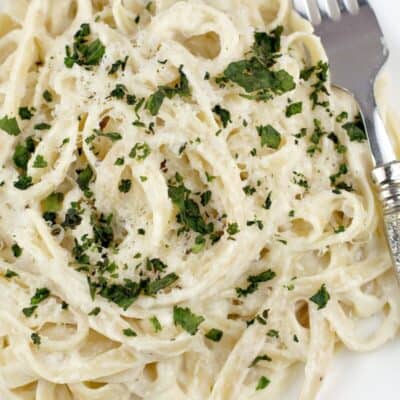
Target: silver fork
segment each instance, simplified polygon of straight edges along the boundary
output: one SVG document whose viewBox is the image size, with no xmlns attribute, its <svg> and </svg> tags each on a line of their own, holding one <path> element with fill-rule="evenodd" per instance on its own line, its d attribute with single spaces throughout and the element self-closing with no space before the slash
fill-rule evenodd
<svg viewBox="0 0 400 400">
<path fill-rule="evenodd" d="M 310 20 L 315 27 L 315 32 L 322 40 L 328 55 L 332 82 L 337 86 L 348 90 L 353 93 L 359 104 L 365 125 L 374 163 L 372 176 L 377 186 L 382 205 L 388 242 L 392 255 L 393 262 L 399 279 L 400 279 L 400 163 L 397 159 L 390 140 L 376 106 L 374 91 L 374 85 L 377 76 L 387 59 L 389 54 L 385 46 L 382 32 L 374 12 L 366 0 L 293 0 L 295 9 L 304 17 Z"/>
</svg>

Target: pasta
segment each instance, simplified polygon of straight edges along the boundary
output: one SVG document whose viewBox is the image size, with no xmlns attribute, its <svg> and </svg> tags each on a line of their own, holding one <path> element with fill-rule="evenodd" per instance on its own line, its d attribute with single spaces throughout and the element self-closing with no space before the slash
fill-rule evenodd
<svg viewBox="0 0 400 400">
<path fill-rule="evenodd" d="M 338 344 L 358 352 L 375 349 L 395 336 L 399 325 L 399 298 L 369 176 L 371 167 L 368 146 L 355 101 L 346 93 L 331 87 L 325 51 L 309 24 L 292 11 L 288 0 L 157 0 L 150 2 L 138 0 L 6 0 L 0 24 L 0 399 L 77 400 L 282 399 L 290 388 L 296 368 L 304 365 L 304 379 L 297 398 L 314 400 Z M 370 319 L 380 320 L 369 330 L 364 327 Z"/>
</svg>

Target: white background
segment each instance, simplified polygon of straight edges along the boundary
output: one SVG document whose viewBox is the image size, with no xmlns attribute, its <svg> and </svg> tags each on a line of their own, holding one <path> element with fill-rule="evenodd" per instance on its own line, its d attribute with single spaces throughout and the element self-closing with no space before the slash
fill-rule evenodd
<svg viewBox="0 0 400 400">
<path fill-rule="evenodd" d="M 325 380 L 318 400 L 400 400 L 400 339 L 396 339 L 381 349 L 372 353 L 356 354 L 345 351 L 341 351 L 335 359 L 328 375 Z M 400 105 L 400 0 L 370 0 L 380 20 L 391 55 L 387 67 L 387 71 L 390 75 L 390 100 L 392 107 L 396 112 Z M 293 399 L 297 398 L 298 389 L 301 383 L 299 378 L 299 385 L 295 385 L 293 392 L 288 398 Z M 2 1 L 0 0 L 0 9 Z"/>
</svg>

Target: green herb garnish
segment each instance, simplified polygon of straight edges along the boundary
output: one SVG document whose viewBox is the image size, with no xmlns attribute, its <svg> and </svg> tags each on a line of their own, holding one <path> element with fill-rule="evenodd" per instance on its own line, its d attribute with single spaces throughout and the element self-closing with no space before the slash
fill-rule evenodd
<svg viewBox="0 0 400 400">
<path fill-rule="evenodd" d="M 330 295 L 326 289 L 326 285 L 324 283 L 319 290 L 309 299 L 317 305 L 318 305 L 318 310 L 325 308 L 327 304 L 330 299 Z"/>
<path fill-rule="evenodd" d="M 35 111 L 34 108 L 30 108 L 30 109 L 27 107 L 20 107 L 19 110 L 19 115 L 22 120 L 29 120 L 32 118 L 34 114 L 32 113 Z"/>
<path fill-rule="evenodd" d="M 287 106 L 285 115 L 289 118 L 294 115 L 299 114 L 302 112 L 302 108 L 303 104 L 302 102 L 296 102 L 298 103 L 293 103 Z"/>
<path fill-rule="evenodd" d="M 223 127 L 226 128 L 228 124 L 232 122 L 231 117 L 230 111 L 223 108 L 219 105 L 217 105 L 211 110 L 219 117 Z"/>
<path fill-rule="evenodd" d="M 35 168 L 46 168 L 48 165 L 47 161 L 46 161 L 42 155 L 37 155 L 37 156 L 33 163 L 32 167 Z"/>
<path fill-rule="evenodd" d="M 152 325 L 155 332 L 156 333 L 162 331 L 162 326 L 160 322 L 156 316 L 154 316 L 150 318 L 150 321 Z"/>
<path fill-rule="evenodd" d="M 120 182 L 118 187 L 120 192 L 124 193 L 128 193 L 130 190 L 132 185 L 132 181 L 129 179 L 122 179 Z"/>
<path fill-rule="evenodd" d="M 157 91 L 152 94 L 147 100 L 145 105 L 145 109 L 149 111 L 152 116 L 157 115 L 162 105 L 165 98 L 172 99 L 175 95 L 179 95 L 181 97 L 186 97 L 190 96 L 190 91 L 189 82 L 183 70 L 182 64 L 179 69 L 179 73 L 180 77 L 179 82 L 172 86 L 160 86 Z"/>
<path fill-rule="evenodd" d="M 247 280 L 249 283 L 248 287 L 244 289 L 242 288 L 236 288 L 236 292 L 239 298 L 240 297 L 246 297 L 250 294 L 254 293 L 258 288 L 260 283 L 266 282 L 275 278 L 276 274 L 275 272 L 270 269 L 269 269 L 257 275 L 251 276 L 248 277 Z"/>
<path fill-rule="evenodd" d="M 43 99 L 47 102 L 52 102 L 53 100 L 52 93 L 47 90 L 46 89 L 43 93 Z"/>
<path fill-rule="evenodd" d="M 66 56 L 64 59 L 64 63 L 67 68 L 72 68 L 74 64 L 90 68 L 95 65 L 99 65 L 105 53 L 105 47 L 99 39 L 97 39 L 89 43 L 89 35 L 91 34 L 90 25 L 85 23 L 81 24 L 80 28 L 75 34 L 72 49 L 68 46 L 66 46 Z"/>
<path fill-rule="evenodd" d="M 266 146 L 273 149 L 278 149 L 281 142 L 281 134 L 275 129 L 270 125 L 266 125 L 268 126 L 258 126 L 257 129 L 258 135 L 260 136 L 261 140 L 261 146 Z"/>
<path fill-rule="evenodd" d="M 256 391 L 262 390 L 266 388 L 270 383 L 270 381 L 267 377 L 263 376 L 261 376 L 256 387 Z"/>
<path fill-rule="evenodd" d="M 15 258 L 17 258 L 21 256 L 23 252 L 23 249 L 16 243 L 14 243 L 11 248 L 12 250 L 12 252 Z"/>
<path fill-rule="evenodd" d="M 0 119 L 0 129 L 4 131 L 10 135 L 15 136 L 19 135 L 21 131 L 18 125 L 16 118 L 9 118 L 7 115 Z"/>
<path fill-rule="evenodd" d="M 31 339 L 33 343 L 34 344 L 38 346 L 41 344 L 41 337 L 36 333 L 32 333 L 31 335 Z"/>
<path fill-rule="evenodd" d="M 205 334 L 206 339 L 207 338 L 215 342 L 219 342 L 222 339 L 223 335 L 223 331 L 214 328 L 210 330 Z"/>
<path fill-rule="evenodd" d="M 135 332 L 130 328 L 126 328 L 128 329 L 124 329 L 123 332 L 124 335 L 129 337 L 133 337 L 137 336 L 136 332 Z"/>
<path fill-rule="evenodd" d="M 33 185 L 32 181 L 32 177 L 25 175 L 20 175 L 17 180 L 13 183 L 14 187 L 20 190 L 25 190 L 32 186 Z"/>
<path fill-rule="evenodd" d="M 195 335 L 197 333 L 199 325 L 204 321 L 204 317 L 193 314 L 189 308 L 182 308 L 178 306 L 174 306 L 173 313 L 173 319 L 176 326 L 180 326 L 191 335 Z"/>
</svg>

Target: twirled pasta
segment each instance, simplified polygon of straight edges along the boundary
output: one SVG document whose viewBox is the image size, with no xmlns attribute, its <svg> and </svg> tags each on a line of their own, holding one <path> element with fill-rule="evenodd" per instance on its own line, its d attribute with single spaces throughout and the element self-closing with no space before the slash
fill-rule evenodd
<svg viewBox="0 0 400 400">
<path fill-rule="evenodd" d="M 139 0 L 8 0 L 0 17 L 0 285 L 0 399 L 74 400 L 193 399 L 280 399 L 288 388 L 293 367 L 305 364 L 305 378 L 299 399 L 314 399 L 338 342 L 355 351 L 367 351 L 382 345 L 396 334 L 399 324 L 399 300 L 369 178 L 370 160 L 367 145 L 347 134 L 342 125 L 357 118 L 357 106 L 349 95 L 331 87 L 323 70 L 326 54 L 310 26 L 292 11 L 288 0 L 156 0 L 149 3 Z M 287 87 L 261 93 L 268 98 L 255 99 L 233 80 L 226 79 L 228 65 L 251 57 L 255 32 L 270 32 L 268 71 L 286 71 Z M 92 62 L 71 54 L 73 42 L 92 43 L 97 39 L 105 51 Z M 121 298 L 113 292 L 123 281 L 144 284 L 135 298 Z M 177 307 L 201 318 L 193 329 L 176 320 Z M 367 337 L 357 328 L 366 319 L 379 315 L 382 323 Z M 7 122 L 15 118 L 22 133 L 13 135 Z M 319 81 L 324 84 L 320 98 L 310 97 Z M 172 284 L 150 289 L 168 274 Z M 300 112 L 288 113 L 288 106 L 301 102 Z M 149 102 L 159 96 L 163 97 L 157 108 Z"/>
</svg>

